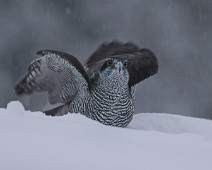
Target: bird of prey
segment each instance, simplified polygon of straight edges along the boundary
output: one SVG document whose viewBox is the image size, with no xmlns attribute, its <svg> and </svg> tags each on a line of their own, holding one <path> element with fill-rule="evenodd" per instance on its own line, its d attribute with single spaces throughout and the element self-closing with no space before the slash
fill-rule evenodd
<svg viewBox="0 0 212 170">
<path fill-rule="evenodd" d="M 158 62 L 154 53 L 150 50 L 146 48 L 140 48 L 132 43 L 123 43 L 116 41 L 102 44 L 88 59 L 84 66 L 73 56 L 64 52 L 49 50 L 42 50 L 37 52 L 37 56 L 38 58 L 31 63 L 25 76 L 14 88 L 17 95 L 31 94 L 35 92 L 39 92 L 46 91 L 48 94 L 48 99 L 51 104 L 62 103 L 62 105 L 58 107 L 45 112 L 46 115 L 57 116 L 69 113 L 80 113 L 94 120 L 96 120 L 106 125 L 121 127 L 126 127 L 132 119 L 134 113 L 135 95 L 135 85 L 147 78 L 157 73 L 158 69 Z"/>
</svg>

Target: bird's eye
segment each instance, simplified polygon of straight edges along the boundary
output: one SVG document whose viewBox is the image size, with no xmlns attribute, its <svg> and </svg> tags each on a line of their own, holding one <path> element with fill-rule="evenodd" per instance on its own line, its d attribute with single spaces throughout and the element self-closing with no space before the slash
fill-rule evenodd
<svg viewBox="0 0 212 170">
<path fill-rule="evenodd" d="M 112 60 L 110 58 L 107 62 L 107 65 L 110 66 L 112 65 Z"/>
<path fill-rule="evenodd" d="M 123 64 L 126 69 L 128 66 L 128 62 L 126 61 L 125 60 Z"/>
</svg>

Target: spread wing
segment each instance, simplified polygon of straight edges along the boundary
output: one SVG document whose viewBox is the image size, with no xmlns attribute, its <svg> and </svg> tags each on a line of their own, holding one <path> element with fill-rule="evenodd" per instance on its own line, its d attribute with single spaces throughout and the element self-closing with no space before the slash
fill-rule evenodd
<svg viewBox="0 0 212 170">
<path fill-rule="evenodd" d="M 142 49 L 138 48 L 137 46 L 132 43 L 125 43 L 125 44 L 115 41 L 114 41 L 110 43 L 106 43 L 100 46 L 91 56 L 88 60 L 85 65 L 88 69 L 88 71 L 87 71 L 91 78 L 99 71 L 102 65 L 108 57 L 118 57 L 128 61 L 128 69 L 130 77 L 128 83 L 129 87 L 131 87 L 135 85 L 145 79 L 157 73 L 158 69 L 158 62 L 156 57 L 154 53 L 149 49 L 144 48 Z"/>
<path fill-rule="evenodd" d="M 88 76 L 80 62 L 73 56 L 69 54 L 62 52 L 50 50 L 43 50 L 37 52 L 38 59 L 32 62 L 29 67 L 25 77 L 15 86 L 15 91 L 18 96 L 25 94 L 31 94 L 35 92 L 39 92 L 48 91 L 48 99 L 51 104 L 60 103 L 65 103 L 72 100 L 82 88 L 89 89 L 89 80 Z"/>
</svg>

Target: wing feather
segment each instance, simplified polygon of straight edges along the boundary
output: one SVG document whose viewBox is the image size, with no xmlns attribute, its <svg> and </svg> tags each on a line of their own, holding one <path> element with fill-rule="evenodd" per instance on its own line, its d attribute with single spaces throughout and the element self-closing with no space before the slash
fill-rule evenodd
<svg viewBox="0 0 212 170">
<path fill-rule="evenodd" d="M 48 99 L 51 104 L 60 103 L 65 103 L 73 99 L 81 89 L 79 88 L 84 87 L 85 89 L 89 89 L 89 80 L 88 76 L 80 62 L 73 56 L 69 54 L 63 52 L 50 50 L 42 50 L 37 52 L 38 59 L 32 62 L 29 67 L 26 75 L 15 87 L 15 91 L 18 96 L 25 94 L 30 94 L 35 92 L 39 92 L 48 91 Z"/>
<path fill-rule="evenodd" d="M 135 45 L 134 44 L 129 42 L 124 44 L 117 41 L 113 41 L 109 43 L 104 43 L 90 56 L 85 65 L 89 68 L 95 67 L 96 64 L 102 60 L 107 59 L 105 58 L 111 57 L 117 55 L 126 54 L 130 54 L 135 52 L 139 52 L 139 48 Z"/>
<path fill-rule="evenodd" d="M 158 62 L 156 57 L 154 53 L 149 49 L 145 48 L 141 49 L 134 44 L 129 42 L 124 44 L 116 41 L 114 41 L 110 43 L 105 43 L 103 44 L 90 56 L 85 65 L 88 69 L 87 72 L 91 79 L 96 76 L 95 75 L 99 72 L 102 65 L 108 57 L 118 57 L 124 60 L 128 60 L 128 67 L 129 75 L 130 75 L 128 84 L 130 88 L 131 87 L 135 85 L 145 79 L 157 73 L 158 71 Z"/>
</svg>

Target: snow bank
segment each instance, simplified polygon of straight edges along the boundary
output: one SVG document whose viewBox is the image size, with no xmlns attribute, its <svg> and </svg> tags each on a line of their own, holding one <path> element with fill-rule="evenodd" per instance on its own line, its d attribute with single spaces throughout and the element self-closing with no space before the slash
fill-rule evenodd
<svg viewBox="0 0 212 170">
<path fill-rule="evenodd" d="M 61 117 L 48 117 L 39 112 L 35 112 L 25 111 L 22 105 L 18 102 L 11 102 L 6 109 L 0 109 L 0 170 L 15 169 L 28 170 L 59 169 L 63 170 L 70 169 L 76 170 L 79 169 L 106 170 L 110 169 L 123 170 L 142 170 L 156 169 L 171 170 L 212 170 L 212 164 L 211 157 L 212 153 L 212 121 L 201 119 L 173 115 L 154 113 L 144 113 L 135 115 L 133 120 L 127 129 L 106 126 L 91 120 L 79 114 L 71 114 Z"/>
</svg>

